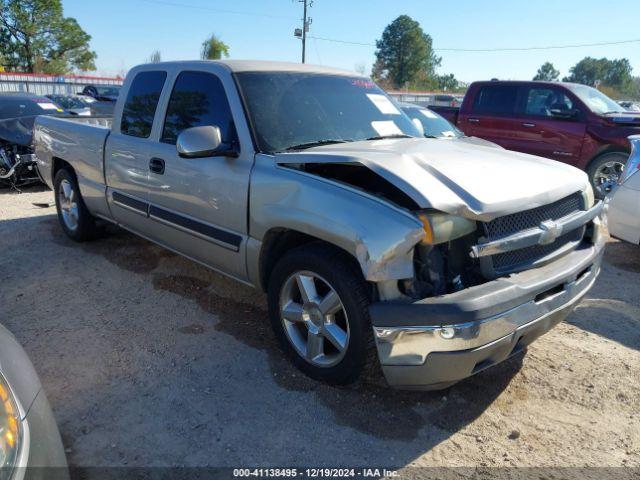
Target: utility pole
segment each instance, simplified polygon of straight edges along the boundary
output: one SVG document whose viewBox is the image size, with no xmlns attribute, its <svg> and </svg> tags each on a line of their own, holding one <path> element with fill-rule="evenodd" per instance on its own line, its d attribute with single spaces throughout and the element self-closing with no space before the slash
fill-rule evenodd
<svg viewBox="0 0 640 480">
<path fill-rule="evenodd" d="M 302 63 L 305 63 L 306 57 L 306 39 L 312 19 L 308 17 L 308 9 L 313 6 L 313 0 L 297 0 L 301 3 L 303 3 L 303 25 L 302 29 L 296 28 L 294 34 L 296 37 L 301 39 L 302 43 Z"/>
</svg>

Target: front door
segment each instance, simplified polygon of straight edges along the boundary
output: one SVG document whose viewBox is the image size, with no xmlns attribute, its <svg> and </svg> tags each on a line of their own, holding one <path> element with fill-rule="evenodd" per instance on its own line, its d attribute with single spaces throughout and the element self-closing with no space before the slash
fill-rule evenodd
<svg viewBox="0 0 640 480">
<path fill-rule="evenodd" d="M 150 217 L 153 223 L 152 238 L 189 257 L 240 279 L 247 278 L 244 257 L 247 234 L 247 219 L 249 179 L 253 160 L 253 153 L 240 151 L 235 124 L 223 82 L 215 73 L 202 71 L 184 71 L 177 76 L 168 103 L 166 113 L 159 140 L 151 145 L 150 154 L 163 167 L 150 171 L 149 189 Z M 216 126 L 220 128 L 223 142 L 233 146 L 238 152 L 238 157 L 217 156 L 202 158 L 183 158 L 177 154 L 176 143 L 178 135 L 185 129 L 197 126 Z"/>
<path fill-rule="evenodd" d="M 580 113 L 576 108 L 572 99 L 561 89 L 551 86 L 535 86 L 528 88 L 522 103 L 522 111 L 519 124 L 520 134 L 516 150 L 572 164 L 578 163 L 587 125 L 580 120 Z"/>
</svg>

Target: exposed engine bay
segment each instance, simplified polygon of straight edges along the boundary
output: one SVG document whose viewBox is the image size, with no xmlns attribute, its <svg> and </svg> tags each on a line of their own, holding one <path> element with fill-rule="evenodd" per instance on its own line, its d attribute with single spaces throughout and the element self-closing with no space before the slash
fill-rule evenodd
<svg viewBox="0 0 640 480">
<path fill-rule="evenodd" d="M 7 186 L 16 188 L 40 181 L 36 166 L 35 157 L 30 147 L 6 144 L 0 142 L 0 186 Z"/>
<path fill-rule="evenodd" d="M 398 290 L 404 295 L 415 300 L 451 293 L 489 281 L 482 275 L 479 262 L 470 257 L 469 252 L 478 239 L 478 232 L 473 232 L 460 238 L 437 245 L 431 245 L 420 243 L 414 249 L 415 278 L 399 281 Z M 414 201 L 397 187 L 360 163 L 309 163 L 305 164 L 290 164 L 286 166 L 342 183 L 376 196 L 383 198 L 399 207 L 415 212 L 421 210 Z"/>
<path fill-rule="evenodd" d="M 0 121 L 0 187 L 16 188 L 41 181 L 36 167 L 36 159 L 33 149 L 33 129 L 34 117 L 24 117 Z"/>
</svg>

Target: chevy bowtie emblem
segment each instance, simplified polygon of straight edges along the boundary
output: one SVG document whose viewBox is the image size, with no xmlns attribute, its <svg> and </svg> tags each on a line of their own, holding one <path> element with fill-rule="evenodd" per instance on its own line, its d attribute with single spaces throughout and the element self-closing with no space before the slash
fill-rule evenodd
<svg viewBox="0 0 640 480">
<path fill-rule="evenodd" d="M 538 244 L 544 245 L 551 244 L 561 235 L 562 231 L 561 227 L 554 221 L 548 220 L 540 223 L 539 227 L 543 232 L 541 237 Z"/>
</svg>

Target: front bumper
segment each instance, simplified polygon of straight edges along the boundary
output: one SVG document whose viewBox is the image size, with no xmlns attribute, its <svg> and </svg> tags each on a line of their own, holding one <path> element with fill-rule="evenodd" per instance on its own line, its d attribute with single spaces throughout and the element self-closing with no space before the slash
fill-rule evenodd
<svg viewBox="0 0 640 480">
<path fill-rule="evenodd" d="M 575 250 L 551 263 L 444 296 L 429 298 L 412 303 L 394 302 L 382 302 L 371 305 L 370 311 L 379 358 L 387 381 L 392 386 L 403 388 L 437 389 L 446 387 L 500 362 L 513 355 L 568 316 L 595 281 L 599 273 L 605 240 L 602 235 L 601 220 L 597 217 L 594 221 L 593 244 L 584 242 Z"/>
</svg>

